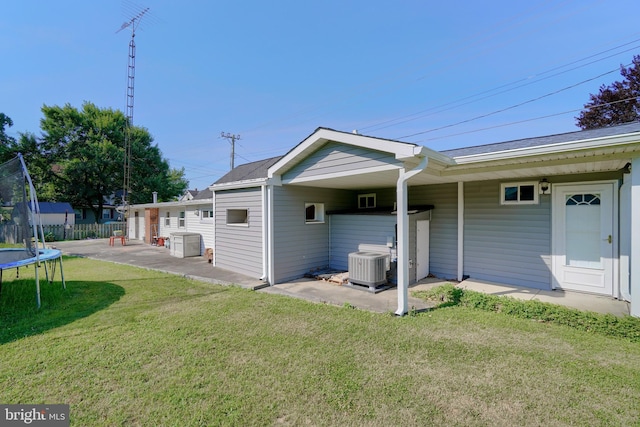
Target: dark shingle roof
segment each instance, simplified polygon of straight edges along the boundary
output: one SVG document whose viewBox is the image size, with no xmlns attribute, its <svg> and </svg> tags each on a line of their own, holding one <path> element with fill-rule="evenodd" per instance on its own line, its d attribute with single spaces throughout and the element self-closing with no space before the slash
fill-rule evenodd
<svg viewBox="0 0 640 427">
<path fill-rule="evenodd" d="M 267 178 L 267 169 L 270 167 L 283 157 L 281 156 L 276 157 L 240 165 L 236 167 L 216 181 L 214 184 L 221 184 L 225 183 L 250 180 L 263 178 Z"/>
<path fill-rule="evenodd" d="M 72 206 L 67 202 L 39 202 L 39 209 L 42 214 L 49 214 L 64 213 L 66 212 L 72 214 L 74 213 Z"/>
<path fill-rule="evenodd" d="M 192 200 L 196 200 L 211 199 L 213 196 L 213 192 L 208 188 L 203 190 L 199 190 Z"/>
<path fill-rule="evenodd" d="M 640 122 L 633 122 L 625 124 L 596 129 L 579 131 L 517 140 L 455 149 L 441 151 L 441 153 L 451 157 L 457 157 L 496 152 L 524 148 L 555 144 L 618 135 L 640 131 Z"/>
</svg>

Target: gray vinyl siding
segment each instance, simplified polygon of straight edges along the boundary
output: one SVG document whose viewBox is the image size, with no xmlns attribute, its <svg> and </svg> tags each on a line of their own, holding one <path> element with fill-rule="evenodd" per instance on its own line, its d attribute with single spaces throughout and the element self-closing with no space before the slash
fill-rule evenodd
<svg viewBox="0 0 640 427">
<path fill-rule="evenodd" d="M 262 221 L 261 188 L 257 187 L 248 189 L 223 191 L 215 193 L 215 255 L 216 267 L 227 269 L 259 279 L 263 275 L 262 260 Z M 248 226 L 238 225 L 227 225 L 227 209 L 248 209 Z"/>
<path fill-rule="evenodd" d="M 285 281 L 301 277 L 307 272 L 315 268 L 329 267 L 329 220 L 326 211 L 349 208 L 354 204 L 354 193 L 350 191 L 323 189 L 307 187 L 290 186 L 274 187 L 274 277 L 275 283 L 281 283 Z M 305 219 L 305 203 L 324 203 L 325 211 L 325 223 L 306 224 Z"/>
<path fill-rule="evenodd" d="M 348 271 L 348 254 L 357 251 L 360 244 L 387 245 L 387 237 L 391 237 L 392 241 L 395 240 L 395 235 L 396 215 L 331 215 L 331 244 L 330 267 L 337 270 Z"/>
<path fill-rule="evenodd" d="M 200 205 L 191 205 L 186 208 L 186 231 L 200 234 L 201 238 L 201 254 L 204 254 L 205 248 L 212 248 L 214 244 L 213 240 L 214 228 L 213 218 L 207 218 L 205 219 L 201 218 L 201 212 L 204 210 L 212 211 L 213 206 L 212 202 Z M 198 212 L 196 215 L 196 209 Z"/>
<path fill-rule="evenodd" d="M 457 183 L 425 186 L 409 187 L 409 205 L 416 205 L 427 204 L 435 206 L 431 212 L 429 247 L 429 267 L 430 273 L 437 277 L 449 279 L 455 279 L 457 275 L 457 217 L 458 213 L 457 192 Z"/>
<path fill-rule="evenodd" d="M 549 290 L 551 286 L 550 256 L 551 240 L 551 195 L 540 195 L 540 203 L 532 205 L 500 205 L 500 182 L 496 181 L 465 183 L 465 204 L 464 263 L 464 274 L 476 279 Z"/>
<path fill-rule="evenodd" d="M 289 180 L 295 178 L 307 178 L 316 176 L 370 168 L 390 165 L 401 166 L 401 163 L 392 155 L 388 153 L 370 150 L 365 148 L 340 144 L 333 142 L 329 142 L 315 152 L 303 160 L 289 171 L 282 175 L 283 180 Z"/>
</svg>

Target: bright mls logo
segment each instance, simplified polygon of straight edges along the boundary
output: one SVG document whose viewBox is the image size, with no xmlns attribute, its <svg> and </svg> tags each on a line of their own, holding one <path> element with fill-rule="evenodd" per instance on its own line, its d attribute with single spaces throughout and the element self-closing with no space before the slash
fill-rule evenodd
<svg viewBox="0 0 640 427">
<path fill-rule="evenodd" d="M 70 425 L 69 418 L 69 405 L 59 404 L 53 405 L 0 405 L 0 427 L 19 426 L 23 426 L 27 425 L 31 426 L 50 427 L 67 427 Z"/>
</svg>

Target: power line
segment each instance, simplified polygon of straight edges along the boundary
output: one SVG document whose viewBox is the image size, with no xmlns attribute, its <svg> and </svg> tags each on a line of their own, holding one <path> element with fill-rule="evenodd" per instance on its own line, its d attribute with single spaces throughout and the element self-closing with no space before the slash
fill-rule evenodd
<svg viewBox="0 0 640 427">
<path fill-rule="evenodd" d="M 640 38 L 615 47 L 545 71 L 533 76 L 522 78 L 512 82 L 449 102 L 444 104 L 414 113 L 367 126 L 355 126 L 361 130 L 371 129 L 374 130 L 380 130 L 409 122 L 415 120 L 437 114 L 477 102 L 546 80 L 593 64 L 619 55 L 624 53 L 638 49 L 638 45 L 632 47 L 611 55 L 541 78 L 538 78 L 553 72 L 612 51 L 636 42 L 640 41 Z M 520 85 L 509 88 L 509 87 L 522 82 L 527 82 Z M 452 106 L 449 108 L 443 108 L 448 106 Z M 468 102 L 461 103 L 463 100 Z M 498 90 L 508 88 L 501 91 Z"/>
<path fill-rule="evenodd" d="M 582 108 L 574 109 L 558 113 L 551 114 L 528 119 L 521 120 L 477 129 L 436 137 L 423 139 L 415 142 L 424 142 L 442 139 L 474 133 L 504 127 L 540 120 L 563 115 L 582 111 L 586 108 Z M 595 109 L 633 100 L 638 100 L 640 97 L 630 97 L 624 99 L 591 106 L 590 109 Z"/>
<path fill-rule="evenodd" d="M 597 79 L 620 70 L 617 68 L 594 77 L 560 89 L 543 95 L 505 108 L 464 120 L 454 123 L 415 133 L 398 138 L 399 140 L 436 131 L 452 127 L 463 124 L 513 109 L 539 100 L 562 92 L 574 88 L 578 86 Z M 629 64 L 624 67 L 630 66 L 632 64 Z"/>
</svg>

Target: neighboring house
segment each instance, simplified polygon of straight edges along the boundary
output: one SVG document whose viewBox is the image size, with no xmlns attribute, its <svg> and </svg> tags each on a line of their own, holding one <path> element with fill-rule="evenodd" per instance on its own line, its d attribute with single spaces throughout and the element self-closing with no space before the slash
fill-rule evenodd
<svg viewBox="0 0 640 427">
<path fill-rule="evenodd" d="M 193 190 L 186 190 L 186 191 L 179 199 L 179 201 L 187 201 L 192 200 L 197 196 L 199 192 L 197 188 Z"/>
<path fill-rule="evenodd" d="M 418 145 L 319 128 L 284 156 L 239 166 L 212 184 L 215 213 L 214 265 L 261 279 L 273 285 L 297 278 L 314 269 L 326 267 L 346 270 L 348 254 L 368 245 L 387 249 L 397 262 L 398 314 L 407 313 L 408 285 L 428 275 L 459 280 L 470 278 L 541 289 L 560 289 L 589 292 L 631 301 L 631 314 L 640 317 L 640 122 L 625 125 L 437 152 Z"/>
<path fill-rule="evenodd" d="M 76 224 L 87 224 L 104 223 L 108 221 L 123 221 L 123 214 L 117 211 L 117 203 L 121 198 L 122 194 L 122 190 L 115 191 L 115 193 L 108 197 L 104 197 L 104 203 L 100 215 L 99 222 L 92 209 L 84 207 L 80 208 L 75 208 L 74 212 Z"/>
<path fill-rule="evenodd" d="M 94 224 L 99 222 L 104 223 L 108 221 L 122 221 L 122 215 L 117 211 L 117 207 L 114 205 L 103 205 L 100 221 L 96 220 L 95 214 L 93 210 L 88 208 L 78 208 L 74 209 L 74 213 L 76 224 Z"/>
<path fill-rule="evenodd" d="M 73 208 L 69 203 L 63 202 L 39 202 L 40 216 L 42 225 L 63 225 L 67 224 L 71 226 L 75 225 L 75 217 Z"/>
<path fill-rule="evenodd" d="M 200 190 L 192 199 L 172 202 L 162 202 L 134 205 L 130 207 L 129 235 L 131 239 L 143 240 L 148 243 L 152 243 L 154 237 L 169 238 L 171 233 L 180 232 L 198 233 L 201 237 L 201 254 L 204 254 L 205 248 L 213 248 L 214 238 L 213 197 L 212 190 Z"/>
</svg>

